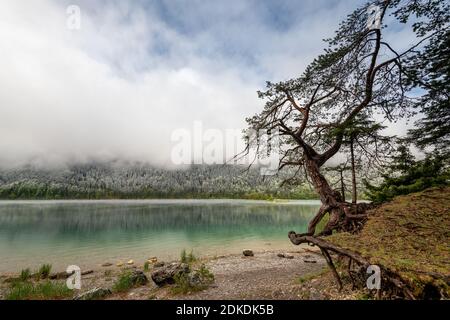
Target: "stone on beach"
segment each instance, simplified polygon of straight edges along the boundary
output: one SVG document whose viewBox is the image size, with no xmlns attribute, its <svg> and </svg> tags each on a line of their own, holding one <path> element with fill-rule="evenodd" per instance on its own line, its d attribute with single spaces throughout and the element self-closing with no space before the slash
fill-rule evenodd
<svg viewBox="0 0 450 320">
<path fill-rule="evenodd" d="M 185 273 L 189 273 L 190 271 L 189 265 L 184 263 L 172 263 L 168 265 L 161 267 L 154 271 L 151 275 L 152 280 L 159 286 L 162 286 L 166 284 L 171 284 L 175 283 L 175 277 L 181 274 Z"/>
<path fill-rule="evenodd" d="M 243 255 L 246 256 L 254 256 L 254 254 L 252 250 L 248 249 L 244 250 L 243 251 Z"/>
<path fill-rule="evenodd" d="M 92 300 L 104 298 L 106 296 L 112 294 L 111 290 L 98 287 L 96 287 L 86 292 L 82 293 L 78 295 L 73 298 L 75 300 Z"/>
</svg>

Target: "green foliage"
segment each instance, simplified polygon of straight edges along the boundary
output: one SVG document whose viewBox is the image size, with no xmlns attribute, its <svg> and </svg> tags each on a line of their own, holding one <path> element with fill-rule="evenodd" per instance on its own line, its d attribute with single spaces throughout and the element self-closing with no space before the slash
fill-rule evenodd
<svg viewBox="0 0 450 320">
<path fill-rule="evenodd" d="M 192 249 L 189 254 L 187 254 L 185 249 L 183 249 L 180 255 L 180 262 L 190 264 L 196 261 L 197 259 L 194 254 Z"/>
<path fill-rule="evenodd" d="M 51 264 L 43 264 L 39 269 L 37 273 L 37 277 L 40 279 L 44 279 L 48 278 L 51 272 L 52 266 Z"/>
<path fill-rule="evenodd" d="M 387 174 L 383 175 L 383 181 L 379 186 L 374 186 L 365 181 L 368 196 L 370 200 L 377 203 L 386 202 L 399 195 L 404 195 L 424 190 L 431 187 L 449 185 L 450 173 L 447 158 L 438 154 L 433 155 L 429 155 L 423 160 L 413 162 L 410 166 L 402 169 L 400 175 L 396 175 L 394 170 L 390 170 Z M 394 163 L 391 168 L 399 168 L 398 163 Z"/>
<path fill-rule="evenodd" d="M 146 279 L 142 279 L 141 277 L 136 277 L 134 276 L 132 271 L 126 270 L 119 275 L 118 279 L 114 283 L 112 288 L 114 292 L 123 292 L 128 290 L 131 288 L 138 286 L 143 285 L 146 283 Z"/>
<path fill-rule="evenodd" d="M 114 284 L 112 288 L 114 292 L 123 292 L 128 290 L 134 286 L 134 284 L 132 278 L 132 274 L 130 271 L 126 271 L 121 274 Z"/>
<path fill-rule="evenodd" d="M 171 289 L 172 294 L 187 294 L 187 293 L 200 291 L 206 289 L 210 284 L 214 282 L 214 276 L 208 268 L 203 264 L 202 264 L 199 269 L 192 272 L 182 273 L 177 274 L 174 278 L 175 284 Z"/>
<path fill-rule="evenodd" d="M 450 30 L 449 26 L 450 16 L 450 4 L 446 1 L 417 0 L 408 2 L 401 6 L 394 14 L 401 22 L 405 23 L 412 19 L 413 31 L 420 37 L 428 36 L 429 40 L 422 50 L 416 50 L 412 56 L 403 61 L 403 70 L 408 88 L 420 88 L 423 93 L 416 100 L 415 107 L 424 115 L 415 124 L 414 128 L 409 131 L 409 139 L 418 147 L 434 146 L 443 149 L 448 149 L 450 145 L 450 104 L 449 100 L 450 90 Z M 394 6 L 398 6 L 399 0 L 390 3 Z"/>
<path fill-rule="evenodd" d="M 207 268 L 205 264 L 202 264 L 198 270 L 197 271 L 200 277 L 207 283 L 212 283 L 215 279 L 214 274 Z"/>
<path fill-rule="evenodd" d="M 19 277 L 20 281 L 25 281 L 29 279 L 30 279 L 31 275 L 31 272 L 29 268 L 25 269 L 22 269 Z"/>
<path fill-rule="evenodd" d="M 149 265 L 150 265 L 149 261 L 146 261 L 144 264 L 144 270 L 145 272 L 149 271 Z"/>
<path fill-rule="evenodd" d="M 68 297 L 72 295 L 72 290 L 68 289 L 65 283 L 47 281 L 43 283 L 34 284 L 30 282 L 24 281 L 14 282 L 6 297 L 7 300 L 31 300 L 52 299 L 56 299 Z"/>
</svg>

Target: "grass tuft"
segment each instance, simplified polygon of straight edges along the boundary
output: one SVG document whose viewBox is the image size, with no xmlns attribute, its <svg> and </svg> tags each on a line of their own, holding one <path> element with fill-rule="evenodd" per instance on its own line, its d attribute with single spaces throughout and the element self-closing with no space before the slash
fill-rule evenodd
<svg viewBox="0 0 450 320">
<path fill-rule="evenodd" d="M 180 255 L 180 262 L 190 264 L 196 261 L 197 261 L 197 257 L 194 254 L 192 250 L 191 251 L 190 253 L 187 253 L 185 249 L 183 249 Z"/>
<path fill-rule="evenodd" d="M 26 281 L 30 279 L 31 277 L 31 272 L 29 268 L 25 269 L 22 269 L 20 274 L 19 279 L 21 281 Z"/>
<path fill-rule="evenodd" d="M 38 280 L 39 279 L 46 279 L 48 278 L 50 274 L 52 269 L 52 265 L 50 264 L 43 264 L 39 269 L 37 273 Z"/>
<path fill-rule="evenodd" d="M 121 274 L 114 284 L 112 289 L 113 289 L 114 292 L 123 292 L 128 290 L 133 287 L 132 275 L 131 272 L 127 271 L 126 271 Z"/>
<path fill-rule="evenodd" d="M 7 300 L 40 300 L 59 299 L 68 297 L 72 295 L 72 290 L 68 289 L 65 283 L 47 281 L 42 283 L 34 284 L 30 282 L 25 281 L 23 282 L 15 282 L 12 286 L 6 297 Z"/>
<path fill-rule="evenodd" d="M 202 264 L 199 269 L 193 272 L 176 274 L 174 278 L 175 284 L 171 289 L 172 294 L 187 294 L 187 293 L 200 291 L 206 289 L 210 284 L 214 282 L 214 276 L 206 266 Z"/>
</svg>

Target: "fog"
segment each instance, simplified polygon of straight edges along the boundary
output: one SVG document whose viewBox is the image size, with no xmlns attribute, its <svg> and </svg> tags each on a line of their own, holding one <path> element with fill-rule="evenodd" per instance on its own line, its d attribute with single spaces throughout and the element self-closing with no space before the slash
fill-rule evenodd
<svg viewBox="0 0 450 320">
<path fill-rule="evenodd" d="M 29 163 L 50 166 L 75 162 L 100 161 L 115 159 L 146 162 L 158 166 L 171 166 L 172 134 L 179 129 L 192 130 L 195 121 L 200 121 L 204 129 L 231 130 L 238 132 L 245 127 L 245 118 L 260 110 L 264 103 L 257 98 L 256 90 L 263 88 L 266 80 L 278 81 L 299 75 L 303 69 L 324 47 L 321 39 L 330 36 L 342 18 L 362 1 L 301 1 L 282 1 L 276 6 L 257 1 L 157 1 L 150 4 L 140 1 L 75 1 L 81 10 L 80 29 L 72 30 L 67 27 L 67 2 L 46 0 L 32 1 L 3 0 L 0 5 L 0 112 L 0 167 L 14 167 Z"/>
</svg>

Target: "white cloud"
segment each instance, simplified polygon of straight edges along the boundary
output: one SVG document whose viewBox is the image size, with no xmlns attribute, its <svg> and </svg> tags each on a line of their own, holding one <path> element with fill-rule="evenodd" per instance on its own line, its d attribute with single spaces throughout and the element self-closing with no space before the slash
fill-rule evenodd
<svg viewBox="0 0 450 320">
<path fill-rule="evenodd" d="M 66 28 L 66 7 L 59 2 L 44 0 L 30 2 L 6 0 L 0 6 L 0 106 L 0 165 L 18 165 L 32 161 L 49 164 L 98 159 L 121 158 L 127 160 L 146 161 L 156 165 L 169 165 L 172 145 L 170 141 L 171 132 L 178 128 L 191 129 L 195 120 L 203 121 L 205 129 L 236 129 L 245 127 L 244 118 L 258 111 L 264 102 L 257 100 L 256 90 L 261 88 L 265 80 L 280 80 L 297 75 L 322 48 L 321 39 L 330 35 L 340 21 L 358 2 L 343 1 L 329 9 L 328 1 L 302 3 L 304 14 L 299 16 L 286 28 L 277 29 L 265 19 L 270 12 L 262 12 L 253 1 L 232 3 L 203 1 L 196 11 L 191 2 L 178 2 L 177 23 L 190 24 L 189 28 L 175 27 L 171 18 L 165 18 L 154 8 L 145 8 L 133 2 L 107 2 L 104 7 L 94 7 L 91 1 L 80 2 L 82 17 L 80 31 L 71 31 Z"/>
</svg>

